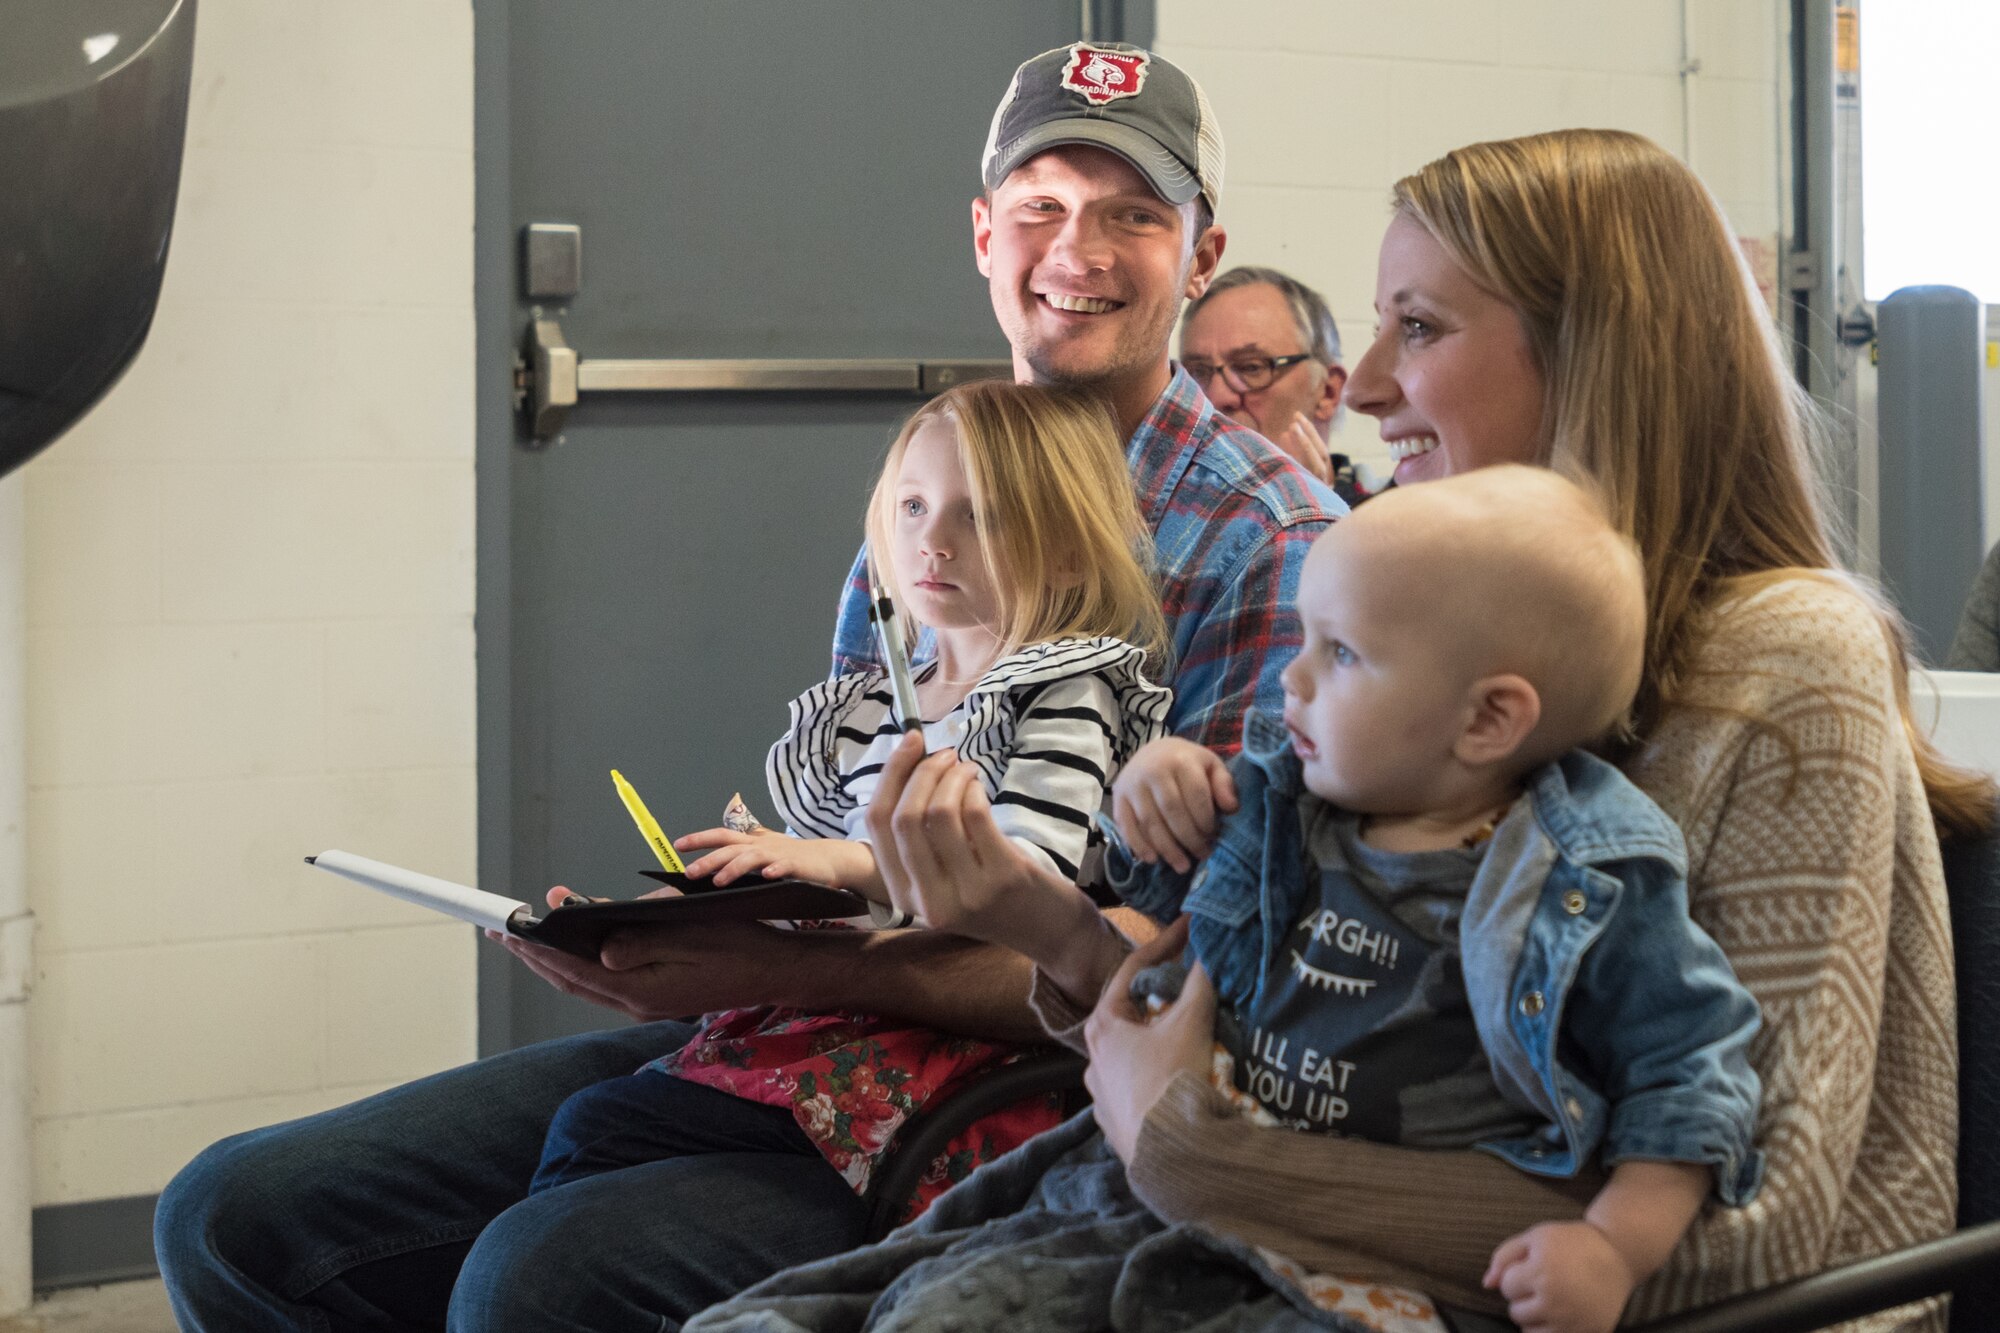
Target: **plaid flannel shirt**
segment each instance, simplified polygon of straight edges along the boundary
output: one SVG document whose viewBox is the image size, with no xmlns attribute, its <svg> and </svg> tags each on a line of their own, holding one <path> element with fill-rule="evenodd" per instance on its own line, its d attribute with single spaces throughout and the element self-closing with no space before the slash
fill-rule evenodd
<svg viewBox="0 0 2000 1333">
<path fill-rule="evenodd" d="M 1214 410 L 1190 375 L 1175 365 L 1172 379 L 1128 442 L 1128 458 L 1142 510 L 1154 534 L 1157 576 L 1173 651 L 1171 731 L 1227 756 L 1239 749 L 1246 708 L 1283 709 L 1280 673 L 1299 647 L 1301 634 L 1294 606 L 1307 549 L 1331 519 L 1347 512 L 1344 502 L 1257 433 L 1229 421 Z M 847 578 L 833 644 L 833 674 L 880 666 L 868 615 L 864 549 Z"/>
</svg>

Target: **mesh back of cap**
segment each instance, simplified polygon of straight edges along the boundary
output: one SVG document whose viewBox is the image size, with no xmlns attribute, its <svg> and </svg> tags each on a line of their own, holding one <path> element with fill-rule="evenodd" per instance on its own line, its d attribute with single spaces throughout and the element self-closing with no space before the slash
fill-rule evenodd
<svg viewBox="0 0 2000 1333">
<path fill-rule="evenodd" d="M 1198 177 L 1203 184 L 1211 210 L 1219 212 L 1219 201 L 1224 175 L 1224 146 L 1219 126 L 1203 89 L 1190 76 L 1189 81 L 1193 87 L 1197 104 L 1198 121 L 1196 139 L 1198 158 L 1196 165 Z"/>
<path fill-rule="evenodd" d="M 1019 90 L 1022 70 L 1025 66 L 1017 69 L 995 111 L 989 129 L 989 133 L 981 155 L 981 173 L 983 179 L 988 164 L 992 161 L 998 149 L 998 138 L 1002 123 Z"/>
</svg>

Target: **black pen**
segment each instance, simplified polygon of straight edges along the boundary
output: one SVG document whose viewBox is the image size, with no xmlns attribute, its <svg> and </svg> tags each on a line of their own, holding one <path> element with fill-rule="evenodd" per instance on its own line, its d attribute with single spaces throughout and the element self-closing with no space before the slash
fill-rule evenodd
<svg viewBox="0 0 2000 1333">
<path fill-rule="evenodd" d="M 922 733 L 923 722 L 917 701 L 903 638 L 894 604 L 870 554 L 868 565 L 868 581 L 871 598 L 869 616 L 874 626 L 887 671 L 897 720 L 903 731 Z"/>
</svg>

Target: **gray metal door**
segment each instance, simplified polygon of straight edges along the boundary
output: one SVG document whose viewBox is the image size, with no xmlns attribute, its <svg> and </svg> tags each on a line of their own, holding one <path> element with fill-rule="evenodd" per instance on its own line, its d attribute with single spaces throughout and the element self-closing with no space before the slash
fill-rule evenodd
<svg viewBox="0 0 2000 1333">
<path fill-rule="evenodd" d="M 825 672 L 836 594 L 858 540 L 865 490 L 880 454 L 915 393 L 585 393 L 551 446 L 531 449 L 515 407 L 512 361 L 534 316 L 553 319 L 582 358 L 1005 358 L 1006 352 L 972 261 L 968 209 L 989 117 L 1015 63 L 1078 36 L 1089 8 L 1073 0 L 854 0 L 585 0 L 493 0 L 478 7 L 480 882 L 528 898 L 553 883 L 627 897 L 647 887 L 634 873 L 653 864 L 607 778 L 621 768 L 671 835 L 713 825 L 734 789 L 766 812 L 761 757 L 785 723 L 785 702 Z M 481 1047 L 489 1051 L 609 1023 L 608 1013 L 557 995 L 495 950 L 481 950 Z M 524 295 L 520 229 L 540 221 L 581 228 L 581 281 L 573 300 L 532 302 Z"/>
</svg>

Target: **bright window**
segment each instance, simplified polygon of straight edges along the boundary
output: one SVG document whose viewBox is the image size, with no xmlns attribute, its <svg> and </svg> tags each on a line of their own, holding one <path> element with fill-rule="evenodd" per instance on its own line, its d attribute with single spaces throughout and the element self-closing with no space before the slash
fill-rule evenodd
<svg viewBox="0 0 2000 1333">
<path fill-rule="evenodd" d="M 1876 0 L 1860 8 L 1864 278 L 1866 299 L 1877 301 L 1903 286 L 1944 283 L 1970 290 L 1984 302 L 2000 304 L 2000 106 L 1993 94 L 2000 77 L 2000 0 Z"/>
</svg>

